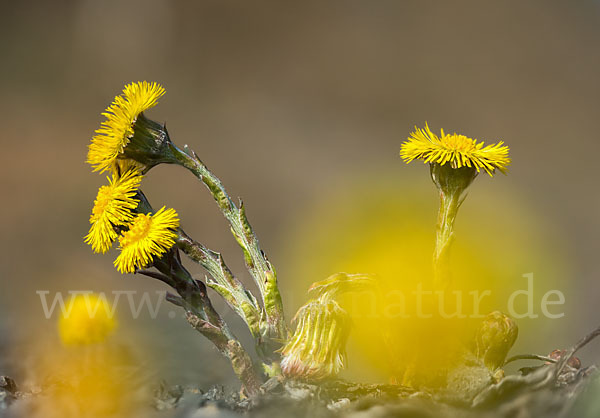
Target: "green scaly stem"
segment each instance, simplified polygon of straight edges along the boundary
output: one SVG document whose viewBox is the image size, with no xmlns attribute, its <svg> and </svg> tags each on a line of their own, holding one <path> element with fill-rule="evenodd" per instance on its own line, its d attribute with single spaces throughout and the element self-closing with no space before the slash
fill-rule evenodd
<svg viewBox="0 0 600 418">
<path fill-rule="evenodd" d="M 138 271 L 142 274 L 159 279 L 174 288 L 180 296 L 168 295 L 168 300 L 184 308 L 186 312 L 186 317 L 190 325 L 214 344 L 222 355 L 228 358 L 236 375 L 240 380 L 246 393 L 250 396 L 258 395 L 263 380 L 261 373 L 256 369 L 250 357 L 236 337 L 214 308 L 208 296 L 204 283 L 194 280 L 189 273 L 181 264 L 177 257 L 171 254 L 161 260 L 155 260 L 154 265 L 161 273 L 155 273 L 147 271 Z"/>
<path fill-rule="evenodd" d="M 224 216 L 230 224 L 231 230 L 236 240 L 242 249 L 247 267 L 261 293 L 263 308 L 260 321 L 260 328 L 262 336 L 273 341 L 282 341 L 286 339 L 288 332 L 284 317 L 283 306 L 277 283 L 275 270 L 260 247 L 258 240 L 251 227 L 246 216 L 243 204 L 238 207 L 229 196 L 221 182 L 206 166 L 193 151 L 186 148 L 182 150 L 172 143 L 169 143 L 170 152 L 173 157 L 173 162 L 190 170 L 210 191 Z"/>
</svg>

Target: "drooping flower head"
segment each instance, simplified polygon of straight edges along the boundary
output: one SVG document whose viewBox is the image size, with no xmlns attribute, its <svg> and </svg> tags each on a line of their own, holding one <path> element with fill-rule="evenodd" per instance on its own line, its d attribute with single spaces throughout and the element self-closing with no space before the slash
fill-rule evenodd
<svg viewBox="0 0 600 418">
<path fill-rule="evenodd" d="M 285 376 L 295 378 L 306 379 L 315 381 L 334 376 L 346 367 L 347 358 L 345 348 L 350 329 L 350 321 L 349 314 L 340 307 L 338 303 L 326 297 L 322 297 L 312 300 L 299 309 L 294 320 L 297 324 L 296 330 L 282 349 L 281 369 Z"/>
<path fill-rule="evenodd" d="M 87 162 L 93 166 L 94 170 L 102 172 L 113 169 L 117 160 L 121 155 L 134 133 L 134 125 L 142 113 L 156 104 L 159 98 L 165 94 L 165 90 L 160 84 L 143 81 L 127 84 L 121 95 L 117 96 L 109 107 L 101 114 L 107 118 L 96 131 L 89 148 Z"/>
<path fill-rule="evenodd" d="M 87 345 L 103 342 L 113 331 L 117 325 L 117 322 L 112 309 L 105 297 L 95 294 L 75 294 L 66 302 L 65 309 L 61 314 L 58 323 L 59 334 L 64 345 Z"/>
<path fill-rule="evenodd" d="M 126 225 L 134 216 L 133 210 L 137 207 L 139 201 L 134 198 L 142 178 L 139 172 L 134 168 L 126 171 L 121 176 L 115 177 L 115 175 L 108 177 L 109 184 L 100 187 L 94 205 L 90 219 L 91 227 L 89 232 L 85 238 L 85 242 L 93 247 L 94 252 L 104 253 L 109 250 L 113 242 L 118 237 L 115 227 Z"/>
<path fill-rule="evenodd" d="M 477 172 L 484 169 L 491 177 L 496 169 L 505 172 L 510 162 L 508 146 L 503 145 L 503 141 L 490 145 L 484 146 L 484 142 L 478 142 L 474 139 L 458 134 L 446 134 L 442 129 L 439 137 L 433 133 L 426 124 L 424 129 L 415 127 L 415 131 L 411 133 L 410 137 L 401 145 L 400 157 L 407 163 L 419 158 L 426 163 L 436 163 L 442 166 L 449 163 L 452 168 L 471 167 L 475 168 Z"/>
<path fill-rule="evenodd" d="M 141 268 L 149 266 L 152 262 L 154 257 L 159 257 L 166 253 L 175 243 L 177 235 L 175 231 L 179 226 L 179 220 L 176 212 L 173 208 L 166 209 L 163 207 L 154 214 L 138 214 L 129 225 L 129 230 L 123 231 L 119 239 L 121 252 L 115 261 L 114 264 L 121 273 L 134 273 L 137 268 Z"/>
</svg>

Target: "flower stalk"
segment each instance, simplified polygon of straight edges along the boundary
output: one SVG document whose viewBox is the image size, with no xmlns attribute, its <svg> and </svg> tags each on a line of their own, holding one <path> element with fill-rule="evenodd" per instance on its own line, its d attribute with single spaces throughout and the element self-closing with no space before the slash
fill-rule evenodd
<svg viewBox="0 0 600 418">
<path fill-rule="evenodd" d="M 208 188 L 224 216 L 230 224 L 232 234 L 241 248 L 243 252 L 246 265 L 260 292 L 264 309 L 261 314 L 260 325 L 260 331 L 263 338 L 275 341 L 281 341 L 286 339 L 288 331 L 285 322 L 282 299 L 278 288 L 276 271 L 260 247 L 259 242 L 246 216 L 245 209 L 242 202 L 238 207 L 229 196 L 221 181 L 206 166 L 195 153 L 186 147 L 183 151 L 171 142 L 170 146 L 174 159 L 173 163 L 183 166 L 194 174 Z"/>
<path fill-rule="evenodd" d="M 204 283 L 193 279 L 190 274 L 181 263 L 177 249 L 173 249 L 168 256 L 154 262 L 153 266 L 161 273 L 143 270 L 136 272 L 160 280 L 175 289 L 179 296 L 168 295 L 166 300 L 183 308 L 186 312 L 186 318 L 192 327 L 212 342 L 221 354 L 229 360 L 236 375 L 243 385 L 243 389 L 248 396 L 258 395 L 263 379 L 262 374 L 255 367 L 250 357 L 236 337 L 214 308 L 208 296 L 207 289 Z"/>
<path fill-rule="evenodd" d="M 233 274 L 225 263 L 221 254 L 211 250 L 193 239 L 180 229 L 177 241 L 177 245 L 188 257 L 202 266 L 210 275 L 206 280 L 206 284 L 222 296 L 228 304 L 246 323 L 256 343 L 257 352 L 264 361 L 269 360 L 274 348 L 265 347 L 266 343 L 263 339 L 260 330 L 261 309 L 256 299 Z"/>
<path fill-rule="evenodd" d="M 451 284 L 451 278 L 449 268 L 449 254 L 451 245 L 454 238 L 454 223 L 460 207 L 464 199 L 464 194 L 469 186 L 477 175 L 476 169 L 469 167 L 453 168 L 448 164 L 443 166 L 433 162 L 430 167 L 431 176 L 439 191 L 440 195 L 440 204 L 436 229 L 436 238 L 433 258 L 434 278 L 434 290 L 445 290 Z"/>
</svg>

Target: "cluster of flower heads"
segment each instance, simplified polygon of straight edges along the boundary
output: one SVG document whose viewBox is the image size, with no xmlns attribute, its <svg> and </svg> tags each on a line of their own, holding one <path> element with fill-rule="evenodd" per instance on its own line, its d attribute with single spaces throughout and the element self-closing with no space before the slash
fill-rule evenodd
<svg viewBox="0 0 600 418">
<path fill-rule="evenodd" d="M 140 163 L 126 159 L 123 153 L 133 135 L 136 121 L 144 111 L 154 106 L 165 91 L 163 87 L 156 83 L 149 83 L 144 81 L 126 85 L 123 91 L 102 114 L 106 119 L 96 133 L 89 147 L 87 162 L 92 165 L 94 171 L 110 171 L 112 175 L 108 178 L 108 184 L 100 187 L 90 217 L 91 228 L 84 241 L 97 253 L 106 253 L 118 237 L 120 252 L 114 264 L 121 273 L 133 273 L 136 269 L 145 267 L 151 264 L 154 257 L 160 257 L 174 245 L 177 235 L 175 231 L 179 226 L 178 216 L 174 209 L 162 208 L 153 214 L 136 212 L 139 203 L 138 190 L 143 177 L 140 170 Z"/>
<path fill-rule="evenodd" d="M 407 163 L 419 158 L 426 163 L 436 163 L 440 165 L 450 164 L 452 168 L 473 167 L 479 172 L 484 169 L 491 177 L 496 169 L 505 172 L 507 167 L 510 163 L 509 148 L 500 141 L 496 144 L 485 146 L 483 142 L 458 134 L 445 134 L 442 128 L 440 137 L 433 133 L 426 124 L 424 129 L 414 127 L 415 131 L 411 133 L 410 137 L 401 145 L 400 157 Z"/>
</svg>

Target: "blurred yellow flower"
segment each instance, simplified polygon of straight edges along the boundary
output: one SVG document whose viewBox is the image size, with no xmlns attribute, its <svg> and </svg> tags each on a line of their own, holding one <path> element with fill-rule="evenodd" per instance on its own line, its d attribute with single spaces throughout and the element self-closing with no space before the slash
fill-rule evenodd
<svg viewBox="0 0 600 418">
<path fill-rule="evenodd" d="M 132 169 L 127 171 L 119 177 L 108 178 L 109 184 L 100 187 L 94 205 L 90 219 L 91 228 L 84 241 L 91 246 L 95 252 L 103 253 L 107 252 L 118 235 L 113 227 L 125 225 L 135 216 L 131 211 L 137 207 L 138 203 L 134 198 L 142 178 L 138 170 Z"/>
<path fill-rule="evenodd" d="M 439 137 L 430 130 L 427 123 L 423 129 L 415 127 L 415 132 L 411 133 L 410 137 L 401 145 L 400 157 L 407 163 L 419 158 L 426 163 L 435 163 L 443 165 L 449 162 L 453 168 L 474 167 L 478 172 L 483 168 L 491 177 L 496 169 L 505 172 L 507 167 L 510 163 L 510 159 L 508 155 L 509 147 L 503 145 L 503 141 L 484 147 L 484 142 L 479 142 L 460 134 L 445 134 L 442 129 Z"/>
<path fill-rule="evenodd" d="M 133 127 L 139 115 L 156 104 L 159 98 L 165 94 L 165 90 L 160 84 L 143 81 L 126 85 L 121 95 L 116 97 L 111 105 L 101 114 L 107 118 L 96 131 L 89 148 L 87 162 L 93 166 L 94 170 L 102 172 L 113 169 L 118 158 L 125 148 L 134 132 Z"/>
<path fill-rule="evenodd" d="M 136 268 L 141 268 L 150 265 L 154 256 L 160 256 L 167 252 L 175 243 L 177 235 L 173 230 L 179 227 L 179 220 L 176 212 L 173 208 L 166 209 L 163 207 L 154 214 L 139 214 L 131 223 L 128 231 L 124 231 L 119 238 L 121 252 L 115 261 L 114 264 L 121 273 L 134 273 Z"/>
<path fill-rule="evenodd" d="M 96 294 L 76 294 L 69 299 L 59 319 L 58 326 L 60 337 L 64 345 L 86 345 L 104 342 L 109 335 L 113 332 L 117 324 L 110 306 L 106 299 Z"/>
</svg>

